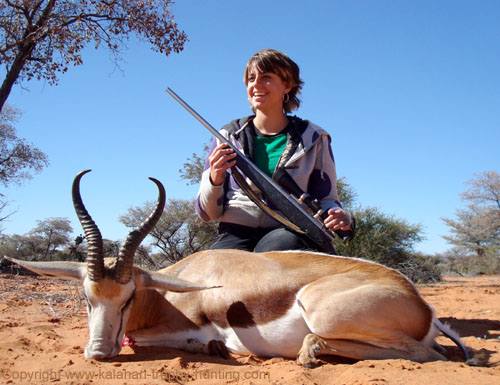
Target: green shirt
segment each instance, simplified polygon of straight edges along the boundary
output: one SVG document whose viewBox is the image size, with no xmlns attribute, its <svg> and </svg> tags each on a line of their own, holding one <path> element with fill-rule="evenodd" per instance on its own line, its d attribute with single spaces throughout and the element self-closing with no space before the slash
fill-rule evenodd
<svg viewBox="0 0 500 385">
<path fill-rule="evenodd" d="M 287 135 L 283 133 L 271 136 L 264 136 L 256 135 L 254 145 L 254 159 L 256 166 L 272 178 L 274 171 L 287 142 Z"/>
</svg>

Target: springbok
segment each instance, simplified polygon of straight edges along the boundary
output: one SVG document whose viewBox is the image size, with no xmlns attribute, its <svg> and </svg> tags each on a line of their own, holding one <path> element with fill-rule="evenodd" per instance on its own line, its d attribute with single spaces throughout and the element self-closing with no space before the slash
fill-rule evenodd
<svg viewBox="0 0 500 385">
<path fill-rule="evenodd" d="M 81 199 L 79 186 L 81 178 L 89 169 L 78 174 L 73 183 L 72 193 L 75 210 L 84 230 L 88 245 L 87 263 L 71 262 L 29 262 L 6 258 L 36 273 L 54 277 L 76 279 L 83 282 L 83 291 L 87 304 L 89 339 L 84 355 L 88 359 L 106 359 L 120 354 L 122 343 L 139 346 L 164 346 L 193 352 L 216 353 L 223 356 L 230 352 L 269 357 L 273 356 L 296 357 L 299 364 L 309 367 L 318 365 L 318 355 L 327 354 L 360 359 L 379 359 L 402 358 L 421 362 L 446 359 L 435 339 L 440 332 L 454 341 L 468 360 L 466 348 L 454 332 L 438 320 L 432 307 L 424 301 L 415 287 L 407 278 L 395 270 L 363 260 L 302 251 L 256 253 L 233 250 L 209 250 L 196 253 L 158 272 L 151 272 L 133 265 L 135 251 L 160 218 L 165 204 L 165 190 L 158 180 L 150 178 L 159 188 L 159 198 L 151 215 L 125 239 L 116 259 L 103 259 L 103 245 L 100 231 L 88 213 Z"/>
</svg>

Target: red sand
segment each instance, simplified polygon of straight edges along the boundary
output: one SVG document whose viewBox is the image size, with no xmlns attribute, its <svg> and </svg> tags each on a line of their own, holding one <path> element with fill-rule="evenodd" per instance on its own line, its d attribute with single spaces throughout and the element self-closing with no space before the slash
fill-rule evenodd
<svg viewBox="0 0 500 385">
<path fill-rule="evenodd" d="M 232 355 L 229 360 L 164 348 L 138 348 L 135 352 L 129 347 L 124 348 L 119 356 L 109 361 L 101 362 L 85 360 L 82 353 L 88 339 L 87 320 L 84 304 L 78 302 L 76 293 L 79 287 L 71 283 L 40 278 L 14 277 L 10 275 L 0 275 L 0 341 L 0 384 L 138 384 L 260 384 L 289 385 L 310 384 L 355 385 L 462 385 L 489 385 L 500 384 L 500 367 L 470 367 L 463 363 L 460 352 L 449 339 L 441 337 L 437 340 L 449 350 L 446 354 L 450 361 L 421 364 L 405 360 L 361 361 L 357 362 L 333 357 L 325 358 L 321 366 L 314 369 L 306 369 L 297 365 L 295 361 L 279 358 L 270 359 Z M 423 295 L 436 309 L 439 318 L 459 333 L 468 347 L 480 352 L 492 363 L 500 360 L 500 276 L 485 276 L 474 278 L 449 278 L 442 283 L 419 287 Z M 66 297 L 58 297 L 58 293 L 64 293 Z"/>
</svg>

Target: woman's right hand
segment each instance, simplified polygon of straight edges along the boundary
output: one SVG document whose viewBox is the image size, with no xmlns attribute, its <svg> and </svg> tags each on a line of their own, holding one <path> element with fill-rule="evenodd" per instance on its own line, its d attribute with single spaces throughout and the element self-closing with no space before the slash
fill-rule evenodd
<svg viewBox="0 0 500 385">
<path fill-rule="evenodd" d="M 213 185 L 221 185 L 224 181 L 225 176 L 225 172 L 236 164 L 236 160 L 235 159 L 237 155 L 226 143 L 221 143 L 223 144 L 218 145 L 211 154 L 208 159 L 210 167 L 210 180 Z"/>
</svg>

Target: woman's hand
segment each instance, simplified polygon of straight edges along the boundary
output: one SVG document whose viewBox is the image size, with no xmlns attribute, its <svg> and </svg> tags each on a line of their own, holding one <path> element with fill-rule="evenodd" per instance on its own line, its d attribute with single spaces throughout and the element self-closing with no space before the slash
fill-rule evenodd
<svg viewBox="0 0 500 385">
<path fill-rule="evenodd" d="M 236 160 L 235 159 L 237 155 L 226 143 L 221 143 L 223 144 L 218 145 L 211 154 L 208 159 L 210 167 L 210 180 L 212 184 L 217 186 L 223 184 L 225 176 L 225 172 L 236 164 Z"/>
<path fill-rule="evenodd" d="M 327 228 L 334 231 L 341 230 L 346 231 L 351 229 L 351 220 L 350 216 L 341 209 L 329 209 L 328 212 L 329 216 L 325 219 L 324 223 Z"/>
</svg>

